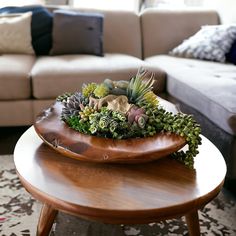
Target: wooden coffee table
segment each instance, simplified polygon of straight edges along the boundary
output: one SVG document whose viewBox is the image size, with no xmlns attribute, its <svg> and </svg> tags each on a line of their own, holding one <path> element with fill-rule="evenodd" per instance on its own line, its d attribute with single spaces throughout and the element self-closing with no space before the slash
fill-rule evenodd
<svg viewBox="0 0 236 236">
<path fill-rule="evenodd" d="M 224 180 L 226 172 L 226 166 L 223 157 L 216 147 L 208 140 L 204 136 L 202 144 L 199 149 L 200 153 L 195 159 L 195 171 L 187 168 L 182 164 L 168 157 L 163 158 L 156 161 L 144 164 L 100 164 L 83 162 L 63 156 L 44 144 L 35 132 L 32 126 L 22 136 L 15 147 L 14 158 L 16 169 L 23 185 L 35 198 L 44 203 L 38 224 L 38 236 L 48 235 L 58 210 L 76 215 L 82 218 L 114 224 L 133 224 L 154 222 L 181 216 L 185 216 L 188 226 L 190 235 L 200 235 L 198 215 L 198 210 L 212 200 L 221 190 Z"/>
</svg>

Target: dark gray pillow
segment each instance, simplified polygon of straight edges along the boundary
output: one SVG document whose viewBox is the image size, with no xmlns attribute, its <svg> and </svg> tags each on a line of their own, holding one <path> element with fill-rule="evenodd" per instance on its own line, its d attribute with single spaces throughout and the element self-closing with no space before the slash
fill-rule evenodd
<svg viewBox="0 0 236 236">
<path fill-rule="evenodd" d="M 80 13 L 71 11 L 59 10 L 54 11 L 53 28 L 53 34 L 52 32 L 53 40 L 53 45 L 51 53 L 52 55 L 71 54 L 93 54 L 99 56 L 103 56 L 103 15 L 95 13 Z"/>
</svg>

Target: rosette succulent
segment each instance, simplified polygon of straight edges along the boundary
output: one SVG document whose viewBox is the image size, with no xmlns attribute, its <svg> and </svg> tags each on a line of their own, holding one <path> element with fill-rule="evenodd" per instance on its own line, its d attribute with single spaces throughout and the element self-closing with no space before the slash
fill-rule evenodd
<svg viewBox="0 0 236 236">
<path fill-rule="evenodd" d="M 64 107 L 63 107 L 61 115 L 62 119 L 65 120 L 71 116 L 78 116 L 81 109 L 82 108 L 88 104 L 88 98 L 84 97 L 81 92 L 76 92 L 65 100 L 63 102 Z"/>
<path fill-rule="evenodd" d="M 110 121 L 108 116 L 106 115 L 105 115 L 101 117 L 99 121 L 99 127 L 102 129 L 104 129 L 108 127 L 109 125 L 109 121 Z"/>
</svg>

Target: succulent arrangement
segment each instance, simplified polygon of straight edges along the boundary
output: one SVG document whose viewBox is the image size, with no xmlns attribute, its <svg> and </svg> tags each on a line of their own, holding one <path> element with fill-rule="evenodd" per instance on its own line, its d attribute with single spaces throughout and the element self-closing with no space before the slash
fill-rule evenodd
<svg viewBox="0 0 236 236">
<path fill-rule="evenodd" d="M 63 94 L 56 99 L 64 104 L 61 115 L 61 119 L 73 129 L 81 133 L 103 137 L 117 139 L 142 138 L 155 135 L 160 132 L 168 132 L 177 134 L 185 138 L 188 145 L 188 151 L 181 151 L 171 154 L 174 158 L 182 162 L 188 167 L 193 168 L 194 158 L 198 152 L 198 146 L 201 142 L 200 134 L 201 130 L 199 124 L 194 120 L 192 116 L 181 113 L 175 114 L 167 111 L 159 105 L 157 96 L 153 92 L 154 77 L 153 73 L 148 79 L 148 72 L 142 69 L 129 81 L 113 81 L 107 78 L 100 84 L 94 83 L 84 84 L 81 92 L 69 93 Z"/>
</svg>

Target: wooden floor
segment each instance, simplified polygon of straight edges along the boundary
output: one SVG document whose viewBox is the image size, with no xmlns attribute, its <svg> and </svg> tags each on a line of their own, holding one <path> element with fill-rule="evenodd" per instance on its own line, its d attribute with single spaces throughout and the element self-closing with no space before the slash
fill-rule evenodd
<svg viewBox="0 0 236 236">
<path fill-rule="evenodd" d="M 7 154 L 13 154 L 14 148 L 16 143 L 19 138 L 24 132 L 28 127 L 26 126 L 22 127 L 0 127 L 0 155 Z"/>
</svg>

